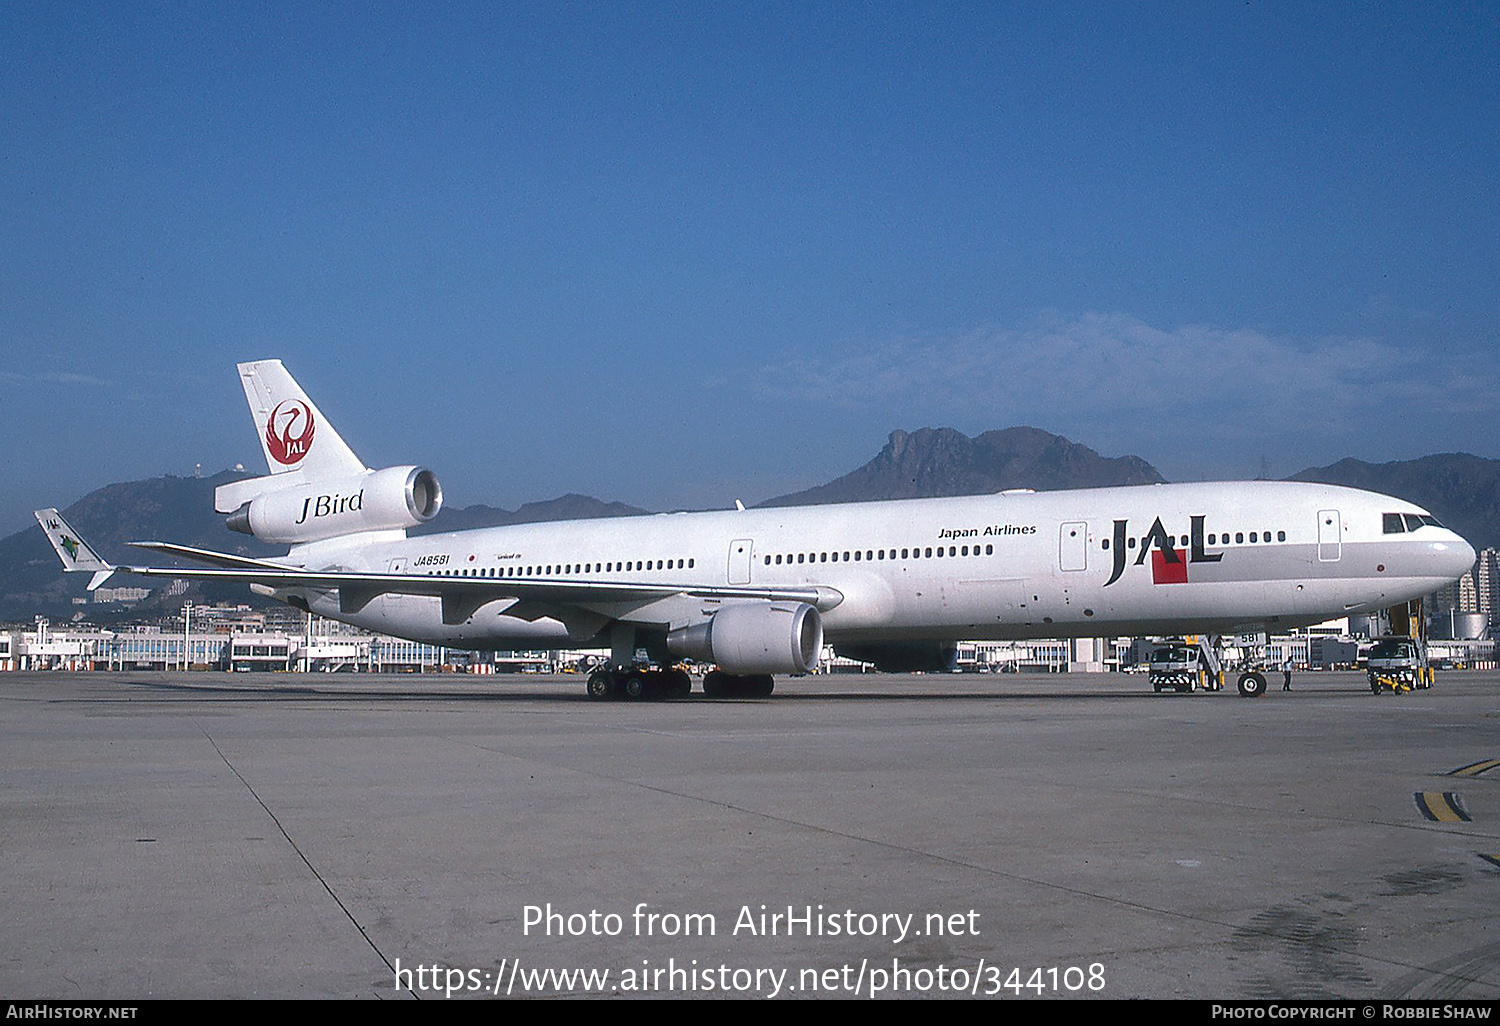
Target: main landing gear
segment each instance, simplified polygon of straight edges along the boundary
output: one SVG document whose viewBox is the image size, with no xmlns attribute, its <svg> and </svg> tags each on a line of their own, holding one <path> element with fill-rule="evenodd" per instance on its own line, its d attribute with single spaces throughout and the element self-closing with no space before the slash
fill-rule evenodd
<svg viewBox="0 0 1500 1026">
<path fill-rule="evenodd" d="M 628 670 L 615 670 L 600 668 L 589 675 L 586 691 L 592 700 L 626 699 L 630 700 L 682 698 L 691 694 L 691 677 L 686 671 L 678 669 L 635 668 Z"/>
<path fill-rule="evenodd" d="M 691 694 L 691 677 L 686 671 L 678 669 L 635 668 L 628 670 L 601 668 L 591 672 L 587 682 L 587 693 L 592 700 L 654 700 L 684 698 Z M 704 677 L 703 694 L 710 698 L 767 697 L 774 692 L 774 678 L 770 675 L 733 675 L 715 669 Z"/>
<path fill-rule="evenodd" d="M 719 670 L 709 671 L 704 680 L 704 695 L 710 697 L 768 697 L 774 692 L 774 678 L 770 675 L 753 675 L 741 676 L 729 674 Z"/>
</svg>

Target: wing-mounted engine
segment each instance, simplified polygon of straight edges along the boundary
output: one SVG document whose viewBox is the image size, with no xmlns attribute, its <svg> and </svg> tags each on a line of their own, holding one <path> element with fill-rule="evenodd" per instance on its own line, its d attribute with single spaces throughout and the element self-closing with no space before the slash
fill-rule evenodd
<svg viewBox="0 0 1500 1026">
<path fill-rule="evenodd" d="M 897 673 L 926 672 L 951 672 L 957 665 L 957 645 L 945 642 L 892 642 L 894 643 L 835 644 L 835 652 L 843 657 L 874 664 L 879 671 Z"/>
<path fill-rule="evenodd" d="M 812 672 L 819 663 L 823 640 L 822 619 L 814 607 L 805 603 L 771 602 L 749 602 L 724 606 L 706 621 L 671 631 L 667 640 L 668 651 L 676 655 L 716 664 L 727 673 L 738 675 L 782 674 L 804 674 Z"/>
<path fill-rule="evenodd" d="M 227 517 L 228 528 L 274 544 L 301 544 L 359 532 L 404 529 L 430 521 L 441 510 L 442 490 L 435 473 L 417 466 L 401 466 L 266 491 L 245 502 Z M 258 481 L 274 482 L 276 478 L 262 478 Z"/>
</svg>

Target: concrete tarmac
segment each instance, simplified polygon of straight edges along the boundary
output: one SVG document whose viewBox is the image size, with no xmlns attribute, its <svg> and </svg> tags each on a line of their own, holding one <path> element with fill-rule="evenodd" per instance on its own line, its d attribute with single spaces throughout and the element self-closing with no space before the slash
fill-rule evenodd
<svg viewBox="0 0 1500 1026">
<path fill-rule="evenodd" d="M 1357 674 L 1298 674 L 1293 690 L 1245 700 L 1233 692 L 1155 695 L 1139 676 L 836 676 L 780 681 L 772 699 L 590 703 L 581 677 L 381 677 L 197 673 L 0 673 L 0 998 L 351 997 L 438 999 L 478 995 L 907 996 L 1239 998 L 1500 998 L 1500 674 L 1462 670 L 1441 674 L 1432 691 L 1373 696 Z"/>
</svg>

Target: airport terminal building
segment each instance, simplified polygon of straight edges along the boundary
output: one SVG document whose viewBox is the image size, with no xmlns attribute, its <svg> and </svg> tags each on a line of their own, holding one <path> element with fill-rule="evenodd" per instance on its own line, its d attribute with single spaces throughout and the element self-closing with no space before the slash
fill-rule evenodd
<svg viewBox="0 0 1500 1026">
<path fill-rule="evenodd" d="M 479 652 L 453 649 L 372 633 L 320 617 L 268 616 L 245 607 L 188 607 L 174 622 L 107 628 L 81 622 L 57 626 L 39 617 L 32 626 L 0 627 L 0 671 L 13 670 L 200 670 L 334 673 L 551 673 L 584 670 L 608 657 L 606 650 Z M 1125 671 L 1145 665 L 1156 642 L 1151 638 L 1081 638 L 1020 641 L 975 641 L 958 643 L 956 672 L 1003 673 L 1099 673 Z M 1257 653 L 1264 663 L 1319 670 L 1354 665 L 1381 625 L 1359 618 L 1333 621 L 1287 634 L 1224 637 L 1223 655 L 1230 666 Z M 1444 638 L 1439 628 L 1429 646 L 1432 659 L 1441 664 L 1479 668 L 1494 667 L 1495 641 L 1479 637 Z M 861 673 L 872 669 L 866 664 L 837 654 L 825 648 L 819 673 Z"/>
</svg>

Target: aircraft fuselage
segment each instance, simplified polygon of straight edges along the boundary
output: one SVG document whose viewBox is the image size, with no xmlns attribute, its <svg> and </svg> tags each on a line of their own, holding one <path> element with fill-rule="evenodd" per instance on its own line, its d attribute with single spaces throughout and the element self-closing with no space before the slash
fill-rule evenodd
<svg viewBox="0 0 1500 1026">
<path fill-rule="evenodd" d="M 1418 520 L 1391 534 L 1389 516 L 1432 519 L 1416 506 L 1387 496 L 1335 486 L 1284 481 L 1163 485 L 661 515 L 509 526 L 406 538 L 349 536 L 301 547 L 291 557 L 309 568 L 434 576 L 673 585 L 823 586 L 843 597 L 821 615 L 828 642 L 1012 639 L 1284 629 L 1384 608 L 1434 591 L 1463 573 L 1474 560 L 1473 548 L 1451 530 Z M 666 627 L 712 614 L 721 601 L 680 595 L 650 600 L 578 602 L 556 617 L 532 599 L 498 598 L 485 602 L 461 623 L 446 623 L 437 596 L 384 593 L 352 613 L 334 590 L 293 590 L 316 613 L 395 635 L 458 647 L 491 649 L 565 647 L 607 643 L 601 632 L 616 619 Z"/>
</svg>

